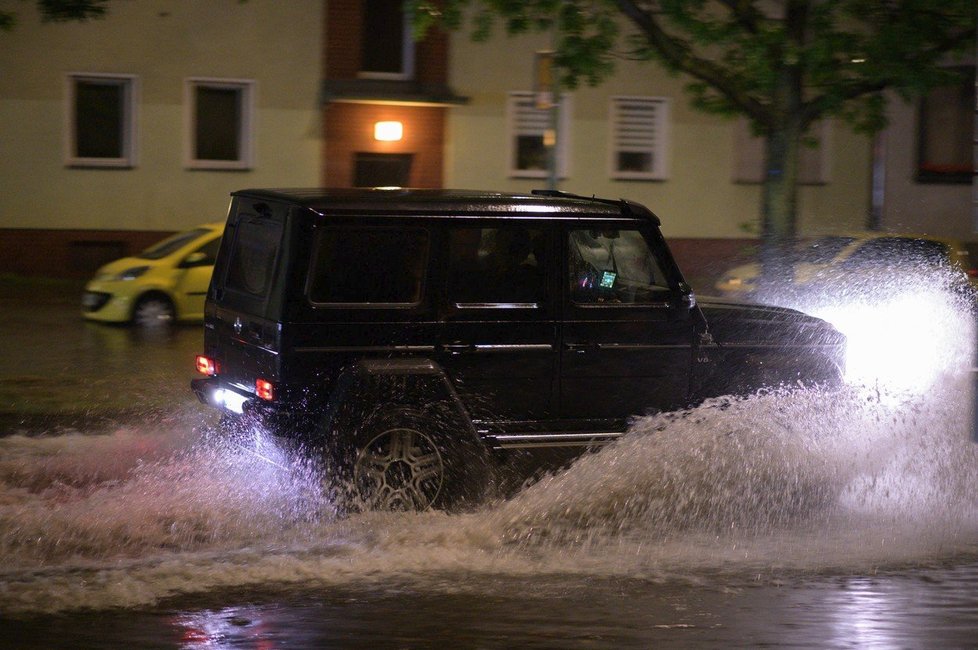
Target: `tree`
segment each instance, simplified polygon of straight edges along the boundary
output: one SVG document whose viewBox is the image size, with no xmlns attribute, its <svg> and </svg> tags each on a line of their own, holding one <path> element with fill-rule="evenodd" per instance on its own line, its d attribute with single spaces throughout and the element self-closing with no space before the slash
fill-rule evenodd
<svg viewBox="0 0 978 650">
<path fill-rule="evenodd" d="M 469 16 L 476 40 L 488 38 L 496 20 L 501 18 L 508 33 L 553 32 L 557 46 L 556 60 L 564 86 L 574 88 L 583 81 L 594 86 L 613 72 L 615 58 L 624 57 L 658 61 L 673 73 L 684 73 L 690 80 L 687 87 L 695 107 L 712 113 L 747 116 L 755 133 L 766 138 L 766 162 L 761 211 L 763 268 L 771 277 L 784 277 L 791 269 L 778 268 L 782 250 L 795 238 L 799 152 L 811 124 L 827 117 L 842 117 L 859 132 L 873 133 L 885 126 L 886 90 L 893 90 L 908 100 L 947 80 L 954 73 L 941 65 L 974 45 L 976 12 L 974 0 L 415 0 L 409 2 L 419 34 L 435 24 L 458 30 Z"/>
</svg>

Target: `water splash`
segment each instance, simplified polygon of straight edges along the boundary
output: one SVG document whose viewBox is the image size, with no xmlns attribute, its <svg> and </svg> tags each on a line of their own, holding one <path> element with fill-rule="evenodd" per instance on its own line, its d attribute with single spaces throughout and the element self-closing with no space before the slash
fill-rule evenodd
<svg viewBox="0 0 978 650">
<path fill-rule="evenodd" d="M 850 571 L 903 562 L 928 562 L 962 552 L 973 553 L 978 523 L 978 449 L 969 439 L 959 385 L 941 396 L 895 396 L 873 389 L 850 387 L 837 391 L 772 391 L 741 399 L 718 399 L 686 412 L 637 419 L 624 439 L 528 487 L 512 498 L 464 515 L 377 513 L 340 517 L 319 489 L 317 468 L 285 455 L 268 462 L 188 421 L 122 429 L 106 434 L 0 438 L 0 605 L 0 611 L 16 614 L 141 605 L 169 597 L 232 588 L 269 589 L 414 581 L 433 589 L 462 589 L 495 575 L 539 576 L 565 574 L 699 580 L 718 573 L 735 582 L 781 571 Z"/>
</svg>

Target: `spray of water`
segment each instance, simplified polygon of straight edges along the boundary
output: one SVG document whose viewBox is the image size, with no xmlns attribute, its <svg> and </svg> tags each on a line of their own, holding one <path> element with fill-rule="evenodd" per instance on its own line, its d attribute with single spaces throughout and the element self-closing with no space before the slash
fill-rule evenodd
<svg viewBox="0 0 978 650">
<path fill-rule="evenodd" d="M 321 489 L 323 469 L 266 444 L 259 456 L 199 423 L 198 411 L 106 433 L 0 437 L 0 611 L 10 615 L 144 605 L 170 597 L 232 589 L 323 589 L 335 585 L 381 585 L 406 581 L 430 590 L 480 589 L 497 576 L 587 575 L 737 584 L 789 572 L 864 571 L 882 567 L 945 561 L 960 554 L 978 556 L 978 446 L 970 440 L 970 374 L 958 364 L 948 363 L 923 392 L 868 379 L 835 390 L 769 390 L 749 397 L 716 399 L 687 411 L 635 419 L 627 436 L 506 498 L 469 513 L 369 513 L 341 515 Z M 972 330 L 967 325 L 948 340 L 972 341 Z"/>
</svg>

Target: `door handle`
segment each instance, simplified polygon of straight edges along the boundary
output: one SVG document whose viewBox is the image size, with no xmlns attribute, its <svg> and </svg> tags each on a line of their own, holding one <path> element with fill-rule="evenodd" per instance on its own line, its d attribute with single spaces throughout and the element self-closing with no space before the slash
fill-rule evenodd
<svg viewBox="0 0 978 650">
<path fill-rule="evenodd" d="M 598 345 L 594 343 L 585 342 L 583 343 L 565 343 L 564 348 L 572 353 L 582 354 L 588 351 L 592 351 L 597 349 Z"/>
<path fill-rule="evenodd" d="M 448 353 L 453 355 L 457 355 L 466 352 L 472 351 L 475 349 L 473 345 L 467 344 L 444 344 L 442 347 L 443 350 Z"/>
</svg>

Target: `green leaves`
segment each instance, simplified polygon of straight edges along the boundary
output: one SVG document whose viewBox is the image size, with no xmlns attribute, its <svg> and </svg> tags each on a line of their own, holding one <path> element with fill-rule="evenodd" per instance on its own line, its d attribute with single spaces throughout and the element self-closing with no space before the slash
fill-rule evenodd
<svg viewBox="0 0 978 650">
<path fill-rule="evenodd" d="M 498 20 L 508 35 L 551 31 L 557 51 L 556 61 L 565 87 L 573 88 L 583 82 L 595 86 L 614 73 L 615 59 L 625 57 L 657 61 L 673 72 L 681 72 L 692 78 L 687 88 L 696 107 L 714 114 L 746 114 L 760 131 L 775 129 L 786 119 L 786 112 L 797 112 L 804 125 L 829 116 L 843 117 L 860 130 L 878 130 L 884 126 L 886 88 L 910 97 L 947 81 L 941 66 L 948 56 L 974 48 L 975 16 L 974 0 L 782 0 L 776 3 L 759 0 L 450 0 L 410 0 L 418 25 L 460 28 L 468 15 L 474 39 L 489 39 Z"/>
</svg>

